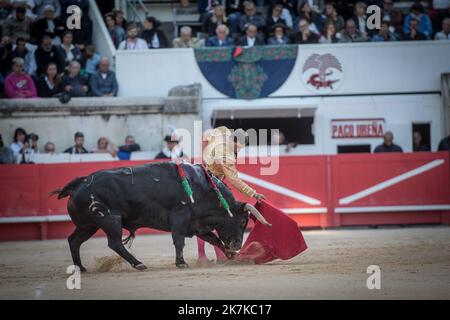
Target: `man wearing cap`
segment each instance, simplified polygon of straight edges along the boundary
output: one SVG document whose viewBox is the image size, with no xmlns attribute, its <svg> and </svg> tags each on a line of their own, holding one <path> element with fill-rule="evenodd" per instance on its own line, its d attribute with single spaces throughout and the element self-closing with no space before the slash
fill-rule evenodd
<svg viewBox="0 0 450 320">
<path fill-rule="evenodd" d="M 173 134 L 165 136 L 164 141 L 166 142 L 166 146 L 161 152 L 156 155 L 155 159 L 170 159 L 174 160 L 176 159 L 185 157 L 185 156 L 182 150 L 179 146 L 180 139 L 174 132 Z"/>
</svg>

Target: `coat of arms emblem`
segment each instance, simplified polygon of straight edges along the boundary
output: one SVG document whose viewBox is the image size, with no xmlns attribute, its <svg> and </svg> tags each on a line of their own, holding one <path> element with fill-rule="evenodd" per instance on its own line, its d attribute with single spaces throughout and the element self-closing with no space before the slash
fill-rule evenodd
<svg viewBox="0 0 450 320">
<path fill-rule="evenodd" d="M 341 64 L 337 58 L 331 54 L 313 54 L 307 58 L 303 66 L 302 73 L 302 80 L 307 88 L 316 93 L 330 93 L 336 90 L 341 84 L 343 76 L 343 69 Z"/>
</svg>

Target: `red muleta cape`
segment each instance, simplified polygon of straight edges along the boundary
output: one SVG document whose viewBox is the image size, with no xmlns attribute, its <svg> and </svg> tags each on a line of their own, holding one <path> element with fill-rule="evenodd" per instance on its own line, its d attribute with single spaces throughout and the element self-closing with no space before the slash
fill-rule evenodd
<svg viewBox="0 0 450 320">
<path fill-rule="evenodd" d="M 270 227 L 265 226 L 258 221 L 255 224 L 241 250 L 236 260 L 241 261 L 249 261 L 258 264 L 263 264 L 278 259 L 286 260 L 294 257 L 307 249 L 307 245 L 296 222 L 287 216 L 284 212 L 268 202 L 264 200 L 257 203 L 255 206 L 268 222 L 273 225 Z"/>
</svg>

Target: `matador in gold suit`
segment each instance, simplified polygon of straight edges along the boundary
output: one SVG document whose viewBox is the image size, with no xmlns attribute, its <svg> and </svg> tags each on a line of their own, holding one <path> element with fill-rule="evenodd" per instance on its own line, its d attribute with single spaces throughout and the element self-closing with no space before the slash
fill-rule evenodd
<svg viewBox="0 0 450 320">
<path fill-rule="evenodd" d="M 222 126 L 217 128 L 206 131 L 203 135 L 203 141 L 207 143 L 203 151 L 203 161 L 209 171 L 220 179 L 226 181 L 242 193 L 250 197 L 253 197 L 259 200 L 265 198 L 263 194 L 258 193 L 238 177 L 238 172 L 235 166 L 238 152 L 246 145 L 248 138 L 244 130 L 238 129 L 232 133 L 227 127 Z M 198 238 L 198 248 L 199 260 L 207 260 L 204 247 L 204 241 Z M 225 256 L 218 248 L 214 247 L 216 254 L 218 260 L 225 260 Z"/>
</svg>

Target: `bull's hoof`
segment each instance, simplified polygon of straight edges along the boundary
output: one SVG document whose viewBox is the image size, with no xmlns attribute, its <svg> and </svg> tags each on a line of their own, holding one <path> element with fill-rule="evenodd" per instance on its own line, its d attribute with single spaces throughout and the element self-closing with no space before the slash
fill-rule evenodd
<svg viewBox="0 0 450 320">
<path fill-rule="evenodd" d="M 85 267 L 81 266 L 78 268 L 80 268 L 80 272 L 84 272 L 82 273 L 87 272 L 87 269 Z"/>
<path fill-rule="evenodd" d="M 134 268 L 140 271 L 146 270 L 147 268 L 144 264 L 140 263 L 142 264 L 135 265 Z"/>
<path fill-rule="evenodd" d="M 186 263 L 179 263 L 175 265 L 180 269 L 188 269 L 190 268 L 188 264 Z"/>
</svg>

